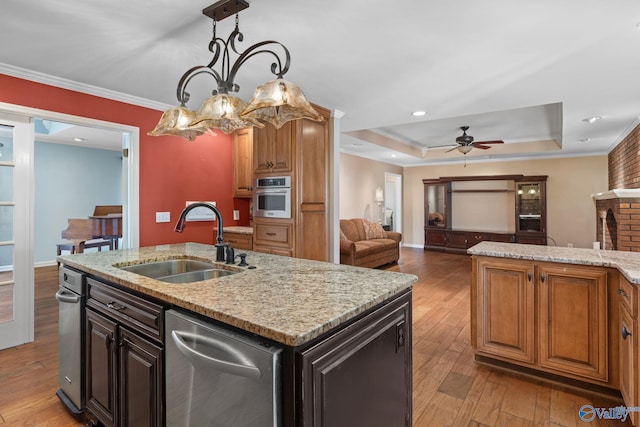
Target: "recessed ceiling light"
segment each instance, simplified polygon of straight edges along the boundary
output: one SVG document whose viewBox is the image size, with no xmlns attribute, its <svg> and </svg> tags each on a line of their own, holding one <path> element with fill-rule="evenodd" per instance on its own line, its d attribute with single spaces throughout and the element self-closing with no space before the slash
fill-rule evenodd
<svg viewBox="0 0 640 427">
<path fill-rule="evenodd" d="M 351 146 L 355 147 L 359 147 L 363 145 L 363 143 L 352 143 Z"/>
<path fill-rule="evenodd" d="M 587 142 L 591 141 L 591 138 L 581 138 L 577 140 L 580 142 Z"/>
<path fill-rule="evenodd" d="M 74 137 L 73 140 L 75 142 L 82 142 L 86 140 L 84 138 Z"/>
<path fill-rule="evenodd" d="M 599 116 L 592 116 L 594 117 L 590 117 L 582 119 L 582 121 L 587 123 L 591 124 L 601 119 L 601 117 Z"/>
<path fill-rule="evenodd" d="M 426 111 L 419 110 L 411 113 L 414 116 L 418 117 L 426 115 Z"/>
<path fill-rule="evenodd" d="M 393 158 L 397 158 L 397 155 L 395 154 L 391 154 L 392 159 Z"/>
</svg>

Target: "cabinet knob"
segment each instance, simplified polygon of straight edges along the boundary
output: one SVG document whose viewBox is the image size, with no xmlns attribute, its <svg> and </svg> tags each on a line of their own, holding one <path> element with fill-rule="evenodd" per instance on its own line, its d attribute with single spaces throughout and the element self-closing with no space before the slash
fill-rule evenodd
<svg viewBox="0 0 640 427">
<path fill-rule="evenodd" d="M 123 310 L 127 307 L 118 304 L 114 302 L 109 302 L 107 305 L 108 308 L 118 311 Z"/>
<path fill-rule="evenodd" d="M 627 340 L 625 339 L 629 336 L 632 336 L 632 333 L 623 325 L 621 332 L 621 333 L 623 340 Z"/>
<path fill-rule="evenodd" d="M 618 295 L 620 295 L 624 297 L 628 297 L 627 296 L 626 292 L 622 289 L 621 288 L 617 290 Z"/>
<path fill-rule="evenodd" d="M 546 282 L 545 281 L 545 275 L 543 272 L 540 277 L 542 283 Z"/>
<path fill-rule="evenodd" d="M 532 273 L 530 272 L 527 273 L 527 278 L 530 283 L 532 280 Z"/>
</svg>

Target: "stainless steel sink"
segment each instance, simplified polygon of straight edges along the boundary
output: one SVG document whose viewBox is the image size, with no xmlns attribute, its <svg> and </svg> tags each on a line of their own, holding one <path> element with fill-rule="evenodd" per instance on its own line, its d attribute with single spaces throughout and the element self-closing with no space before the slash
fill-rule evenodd
<svg viewBox="0 0 640 427">
<path fill-rule="evenodd" d="M 120 269 L 158 280 L 171 283 L 188 283 L 227 276 L 238 272 L 219 268 L 216 264 L 200 261 L 188 259 L 172 259 L 174 260 L 159 261 L 120 267 Z"/>
</svg>

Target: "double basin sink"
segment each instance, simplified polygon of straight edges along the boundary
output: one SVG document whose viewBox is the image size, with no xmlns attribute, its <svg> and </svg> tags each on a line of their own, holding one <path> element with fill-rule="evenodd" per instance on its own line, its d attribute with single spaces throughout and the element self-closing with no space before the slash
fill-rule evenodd
<svg viewBox="0 0 640 427">
<path fill-rule="evenodd" d="M 238 273 L 238 271 L 224 269 L 215 264 L 207 262 L 189 259 L 170 259 L 172 260 L 157 261 L 120 267 L 119 268 L 123 270 L 161 281 L 175 284 L 184 283 L 189 283 L 227 276 Z"/>
</svg>

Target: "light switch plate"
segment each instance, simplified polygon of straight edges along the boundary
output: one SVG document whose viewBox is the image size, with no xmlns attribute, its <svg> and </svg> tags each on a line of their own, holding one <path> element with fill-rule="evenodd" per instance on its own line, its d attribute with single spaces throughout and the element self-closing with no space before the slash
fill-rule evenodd
<svg viewBox="0 0 640 427">
<path fill-rule="evenodd" d="M 240 214 L 239 210 L 233 210 L 233 220 L 239 220 L 240 218 Z"/>
<path fill-rule="evenodd" d="M 156 212 L 156 223 L 163 223 L 170 222 L 170 212 Z"/>
</svg>

